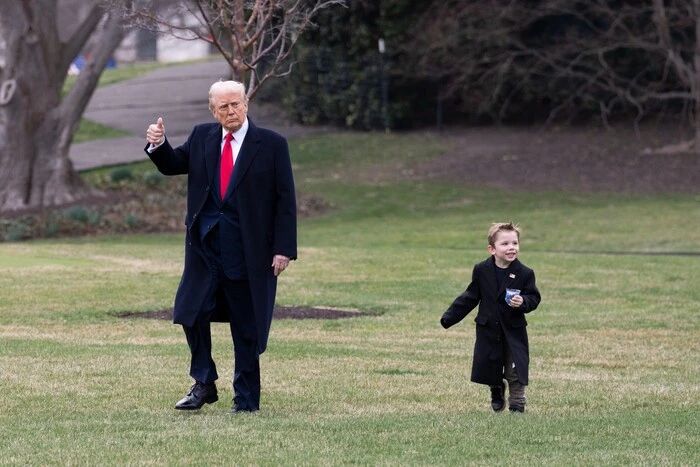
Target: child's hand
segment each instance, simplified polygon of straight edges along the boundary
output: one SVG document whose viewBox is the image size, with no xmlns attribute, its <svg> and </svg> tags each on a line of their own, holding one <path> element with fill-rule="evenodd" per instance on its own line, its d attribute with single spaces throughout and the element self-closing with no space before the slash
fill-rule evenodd
<svg viewBox="0 0 700 467">
<path fill-rule="evenodd" d="M 511 298 L 511 299 L 509 303 L 510 306 L 516 308 L 520 307 L 523 303 L 523 299 L 521 295 L 516 295 Z"/>
</svg>

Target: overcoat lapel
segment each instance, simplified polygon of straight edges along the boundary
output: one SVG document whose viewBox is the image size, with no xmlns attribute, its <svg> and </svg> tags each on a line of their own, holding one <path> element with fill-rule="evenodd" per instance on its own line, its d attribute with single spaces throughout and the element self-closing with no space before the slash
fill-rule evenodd
<svg viewBox="0 0 700 467">
<path fill-rule="evenodd" d="M 495 269 L 496 267 L 494 257 L 490 255 L 490 257 L 486 264 L 486 275 L 485 279 L 488 286 L 493 292 L 498 293 L 498 285 L 496 279 L 496 273 Z"/>
<path fill-rule="evenodd" d="M 492 255 L 487 263 L 486 281 L 489 287 L 499 296 L 504 293 L 506 288 L 510 288 L 517 278 L 520 270 L 520 263 L 518 259 L 514 260 L 507 269 L 508 275 L 499 289 L 496 279 L 495 260 Z"/>
<path fill-rule="evenodd" d="M 521 264 L 519 260 L 515 259 L 509 266 L 507 272 L 508 272 L 508 276 L 505 281 L 502 290 L 499 290 L 499 294 L 505 291 L 506 288 L 511 288 L 513 283 L 516 281 L 521 270 Z"/>
<path fill-rule="evenodd" d="M 257 128 L 249 118 L 249 127 L 237 157 L 233 172 L 232 179 L 226 192 L 225 199 L 229 197 L 236 188 L 251 165 L 259 149 L 260 141 Z"/>
<path fill-rule="evenodd" d="M 204 158 L 210 187 L 218 194 L 219 192 L 219 183 L 217 179 L 219 160 L 221 149 L 222 125 L 216 125 L 210 132 L 205 139 Z"/>
</svg>

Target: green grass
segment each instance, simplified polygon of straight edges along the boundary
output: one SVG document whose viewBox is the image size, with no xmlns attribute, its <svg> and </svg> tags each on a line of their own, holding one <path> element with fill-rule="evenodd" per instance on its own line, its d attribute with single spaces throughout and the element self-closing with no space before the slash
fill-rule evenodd
<svg viewBox="0 0 700 467">
<path fill-rule="evenodd" d="M 112 128 L 86 119 L 81 119 L 80 123 L 73 140 L 74 144 L 80 143 L 92 140 L 117 138 L 130 135 L 130 133 L 126 131 Z"/>
<path fill-rule="evenodd" d="M 327 306 L 371 312 L 375 315 L 343 320 L 274 321 L 268 350 L 262 357 L 262 411 L 252 416 L 229 416 L 232 360 L 229 333 L 224 325 L 214 325 L 214 350 L 220 373 L 220 401 L 196 414 L 178 413 L 171 408 L 189 387 L 187 346 L 180 328 L 164 321 L 117 318 L 117 313 L 170 308 L 182 267 L 182 234 L 87 238 L 0 244 L 0 450 L 0 463 L 29 465 L 220 465 L 463 465 L 698 465 L 700 436 L 699 291 L 694 278 L 700 275 L 700 232 L 688 222 L 700 214 L 699 196 L 577 196 L 554 193 L 512 193 L 436 183 L 414 183 L 397 176 L 417 163 L 416 154 L 440 153 L 443 144 L 422 135 L 329 135 L 291 142 L 299 190 L 325 197 L 335 208 L 325 216 L 300 222 L 300 257 L 279 280 L 279 305 Z M 512 219 L 524 225 L 520 259 L 535 269 L 544 301 L 529 318 L 531 362 L 527 412 L 523 415 L 491 413 L 487 388 L 467 381 L 474 340 L 473 315 L 447 332 L 438 325 L 440 314 L 467 284 L 473 264 L 487 257 L 485 234 L 491 222 Z M 351 157 L 357 164 L 351 175 L 340 172 Z"/>
</svg>

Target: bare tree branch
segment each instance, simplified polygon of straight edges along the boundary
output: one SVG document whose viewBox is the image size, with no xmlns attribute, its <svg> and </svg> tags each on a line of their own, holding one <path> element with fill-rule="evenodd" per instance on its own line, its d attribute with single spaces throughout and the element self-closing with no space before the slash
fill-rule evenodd
<svg viewBox="0 0 700 467">
<path fill-rule="evenodd" d="M 346 6 L 347 0 L 190 0 L 178 2 L 165 12 L 156 12 L 147 8 L 140 9 L 137 14 L 139 24 L 173 35 L 186 32 L 193 38 L 212 43 L 230 66 L 234 78 L 247 83 L 248 98 L 253 98 L 264 83 L 270 78 L 282 76 L 291 72 L 292 66 L 288 61 L 290 55 L 299 38 L 308 28 L 313 27 L 313 17 L 321 10 L 336 6 Z M 172 19 L 178 15 L 185 15 L 196 18 L 197 26 L 178 23 Z"/>
<path fill-rule="evenodd" d="M 639 121 L 653 109 L 658 110 L 661 102 L 690 103 L 700 142 L 700 0 L 641 0 L 637 1 L 589 0 L 580 3 L 567 0 L 496 0 L 489 2 L 474 0 L 446 0 L 430 11 L 416 27 L 416 34 L 405 50 L 416 54 L 417 69 L 423 76 L 441 78 L 443 98 L 460 97 L 471 109 L 475 100 L 490 115 L 501 118 L 510 113 L 511 106 L 538 99 L 549 102 L 549 115 L 546 120 L 549 124 L 564 115 L 573 116 L 583 107 L 591 111 L 597 108 L 606 123 L 615 109 L 635 110 Z"/>
</svg>

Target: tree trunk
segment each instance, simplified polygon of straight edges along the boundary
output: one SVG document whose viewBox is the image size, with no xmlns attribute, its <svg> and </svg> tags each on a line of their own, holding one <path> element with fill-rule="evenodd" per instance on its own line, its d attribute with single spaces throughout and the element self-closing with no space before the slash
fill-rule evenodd
<svg viewBox="0 0 700 467">
<path fill-rule="evenodd" d="M 1 72 L 2 83 L 15 83 L 13 92 L 6 92 L 0 107 L 0 166 L 2 170 L 0 177 L 0 211 L 15 210 L 43 205 L 46 197 L 59 201 L 73 200 L 85 191 L 80 182 L 70 176 L 72 168 L 67 156 L 56 151 L 58 142 L 56 131 L 58 126 L 56 109 L 60 103 L 60 92 L 64 77 L 57 77 L 55 70 L 48 70 L 46 54 L 52 51 L 44 48 L 37 27 L 41 26 L 35 15 L 39 12 L 19 4 L 3 6 L 1 27 L 4 57 Z"/>
<path fill-rule="evenodd" d="M 695 135 L 694 136 L 694 147 L 696 156 L 700 156 L 700 34 L 700 0 L 693 0 L 695 16 L 695 43 L 693 67 L 694 72 L 693 77 L 694 80 L 692 84 L 691 89 L 694 105 L 694 115 L 693 115 Z"/>
<path fill-rule="evenodd" d="M 54 206 L 76 201 L 87 196 L 90 192 L 75 171 L 68 157 L 67 147 L 61 148 L 58 132 L 59 123 L 55 117 L 46 116 L 41 124 L 28 123 L 21 125 L 12 125 L 13 131 L 0 140 L 0 166 L 4 167 L 0 175 L 0 211 L 9 211 L 35 207 Z M 0 115 L 15 121 L 32 122 L 32 109 L 18 108 L 0 110 Z M 0 125 L 5 130 L 8 125 Z"/>
<path fill-rule="evenodd" d="M 76 5 L 68 1 L 61 2 L 62 11 L 58 11 L 57 0 L 30 0 L 21 2 L 0 2 L 0 212 L 61 205 L 81 200 L 92 193 L 75 171 L 69 157 L 69 149 L 81 117 L 110 56 L 125 34 L 120 17 L 107 15 L 96 3 L 81 2 L 79 12 Z M 63 99 L 62 91 L 68 67 L 96 29 L 93 53 L 69 93 Z M 57 24 L 57 12 L 69 17 L 70 24 Z"/>
</svg>

